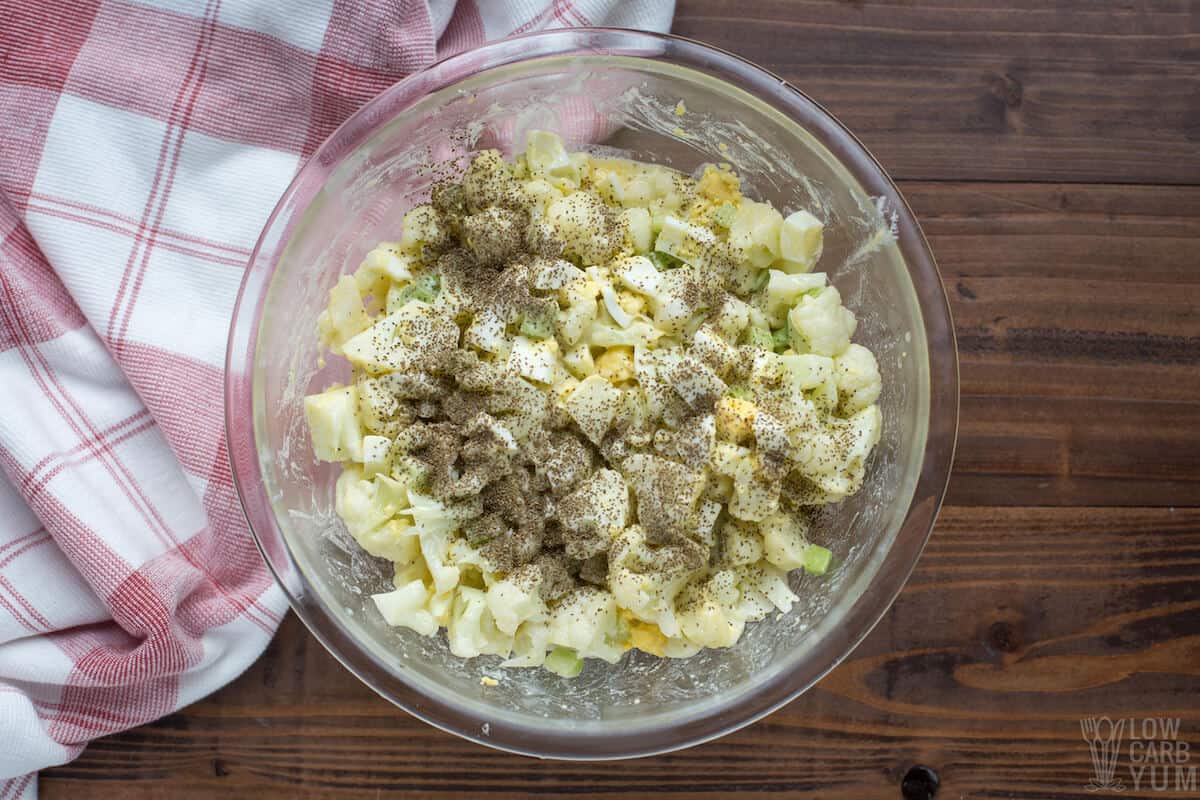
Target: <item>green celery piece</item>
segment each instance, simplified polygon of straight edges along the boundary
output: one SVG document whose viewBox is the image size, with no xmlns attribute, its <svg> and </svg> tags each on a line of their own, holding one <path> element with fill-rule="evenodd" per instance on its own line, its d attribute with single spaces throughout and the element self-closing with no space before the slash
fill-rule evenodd
<svg viewBox="0 0 1200 800">
<path fill-rule="evenodd" d="M 791 346 L 790 337 L 790 323 L 786 319 L 783 327 L 773 332 L 773 348 L 775 352 L 781 353 Z"/>
<path fill-rule="evenodd" d="M 402 304 L 414 299 L 428 303 L 432 302 L 437 296 L 440 291 L 440 276 L 436 273 L 429 273 L 422 276 L 404 289 L 401 293 Z"/>
<path fill-rule="evenodd" d="M 519 333 L 524 336 L 535 339 L 548 339 L 553 337 L 555 333 L 555 326 L 554 315 L 550 313 L 535 312 L 523 316 L 519 329 Z"/>
<path fill-rule="evenodd" d="M 662 270 L 673 269 L 681 266 L 685 263 L 680 259 L 670 254 L 657 250 L 651 252 L 648 257 L 655 265 L 658 270 Z"/>
<path fill-rule="evenodd" d="M 546 669 L 564 678 L 573 678 L 580 674 L 583 664 L 574 649 L 558 646 L 548 654 L 543 665 Z"/>
<path fill-rule="evenodd" d="M 830 565 L 832 554 L 828 548 L 813 544 L 809 544 L 806 548 L 803 555 L 803 568 L 807 573 L 815 575 L 821 575 L 825 574 Z"/>
<path fill-rule="evenodd" d="M 775 348 L 775 341 L 769 329 L 755 326 L 751 326 L 746 329 L 745 339 L 748 345 L 764 350 L 771 351 Z"/>
<path fill-rule="evenodd" d="M 428 488 L 427 486 L 429 477 L 428 470 L 424 465 L 412 458 L 407 465 L 407 484 L 415 491 L 420 492 Z"/>
<path fill-rule="evenodd" d="M 751 290 L 754 294 L 765 289 L 770 279 L 770 269 L 764 269 L 756 276 Z"/>
<path fill-rule="evenodd" d="M 729 386 L 726 394 L 738 399 L 749 400 L 753 400 L 753 394 L 747 387 L 739 385 Z"/>
</svg>

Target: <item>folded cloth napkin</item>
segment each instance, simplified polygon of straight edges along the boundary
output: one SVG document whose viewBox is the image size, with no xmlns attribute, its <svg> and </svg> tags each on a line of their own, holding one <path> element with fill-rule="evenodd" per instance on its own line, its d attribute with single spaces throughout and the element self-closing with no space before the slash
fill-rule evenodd
<svg viewBox="0 0 1200 800">
<path fill-rule="evenodd" d="M 234 493 L 223 434 L 222 372 L 228 320 L 244 265 L 266 217 L 300 164 L 345 117 L 384 87 L 436 60 L 493 38 L 545 28 L 588 24 L 666 30 L 674 10 L 672 0 L 125 0 L 42 0 L 8 5 L 0 17 L 0 468 L 0 602 L 0 800 L 35 795 L 37 769 L 71 760 L 93 738 L 145 723 L 197 700 L 234 678 L 261 653 L 287 608 L 254 549 Z"/>
</svg>

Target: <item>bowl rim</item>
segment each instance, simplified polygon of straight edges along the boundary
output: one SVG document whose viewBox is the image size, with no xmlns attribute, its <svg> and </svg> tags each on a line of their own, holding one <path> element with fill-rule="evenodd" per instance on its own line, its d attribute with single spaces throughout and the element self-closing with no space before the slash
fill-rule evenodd
<svg viewBox="0 0 1200 800">
<path fill-rule="evenodd" d="M 495 41 L 440 60 L 388 87 L 349 116 L 299 169 L 268 218 L 252 252 L 232 312 L 225 364 L 225 432 L 234 486 L 250 533 L 273 577 L 310 633 L 348 670 L 378 694 L 430 725 L 489 747 L 520 754 L 568 760 L 604 760 L 655 755 L 703 743 L 750 725 L 809 689 L 848 656 L 884 616 L 902 590 L 930 536 L 948 484 L 957 439 L 959 390 L 957 346 L 949 301 L 932 252 L 914 214 L 889 175 L 862 142 L 828 110 L 782 77 L 734 53 L 685 37 L 616 28 L 586 27 L 534 32 Z M 256 356 L 261 307 L 297 214 L 279 231 L 279 217 L 290 211 L 300 195 L 324 182 L 323 169 L 331 168 L 377 129 L 375 123 L 391 119 L 433 91 L 447 88 L 478 73 L 530 60 L 575 55 L 639 57 L 596 41 L 607 38 L 646 48 L 676 65 L 704 72 L 757 98 L 810 132 L 873 197 L 886 197 L 896 216 L 897 244 L 917 299 L 928 344 L 929 416 L 925 447 L 909 507 L 868 588 L 850 606 L 828 647 L 837 654 L 819 663 L 798 664 L 754 685 L 751 689 L 670 726 L 654 729 L 655 737 L 633 742 L 626 729 L 564 735 L 527 727 L 490 724 L 450 700 L 422 692 L 376 658 L 320 605 L 288 548 L 265 494 L 254 414 L 253 362 Z M 519 55 L 513 42 L 530 45 Z M 809 112 L 801 122 L 799 109 Z"/>
</svg>

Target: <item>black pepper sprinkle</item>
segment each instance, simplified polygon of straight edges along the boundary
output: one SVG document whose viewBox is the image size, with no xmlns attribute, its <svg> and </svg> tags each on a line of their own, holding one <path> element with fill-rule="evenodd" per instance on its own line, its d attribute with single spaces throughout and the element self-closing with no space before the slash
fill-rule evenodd
<svg viewBox="0 0 1200 800">
<path fill-rule="evenodd" d="M 438 234 L 422 248 L 417 273 L 438 275 L 444 302 L 409 313 L 394 331 L 375 331 L 371 342 L 394 370 L 368 380 L 393 401 L 384 414 L 372 401 L 373 430 L 395 434 L 394 455 L 421 466 L 424 490 L 454 509 L 467 539 L 479 548 L 494 570 L 577 615 L 602 606 L 586 602 L 597 586 L 606 586 L 611 564 L 627 555 L 597 520 L 613 519 L 641 525 L 651 560 L 637 568 L 668 573 L 703 571 L 723 549 L 700 542 L 699 497 L 729 499 L 720 478 L 706 469 L 717 390 L 700 392 L 685 404 L 670 383 L 696 383 L 717 371 L 727 381 L 746 381 L 755 366 L 756 348 L 732 345 L 728 364 L 700 351 L 677 366 L 666 386 L 632 380 L 623 391 L 654 398 L 664 409 L 661 420 L 640 418 L 624 393 L 606 399 L 585 428 L 607 426 L 596 443 L 552 401 L 549 388 L 535 386 L 519 376 L 526 363 L 474 352 L 459 334 L 483 313 L 498 314 L 510 335 L 527 319 L 555 319 L 559 309 L 555 295 L 535 289 L 534 277 L 548 259 L 566 258 L 579 267 L 605 264 L 619 252 L 628 235 L 615 192 L 595 185 L 585 169 L 580 190 L 553 205 L 549 223 L 498 151 L 483 151 L 466 163 L 462 159 L 426 165 L 418 172 L 433 181 L 427 214 Z M 739 283 L 739 258 L 721 235 L 694 243 L 686 264 L 670 272 L 675 292 L 691 323 L 672 340 L 686 349 L 698 326 L 724 313 L 735 297 L 762 309 L 763 297 L 746 295 Z M 824 425 L 796 408 L 790 397 L 768 386 L 755 388 L 754 402 L 790 430 L 830 439 L 819 464 L 842 463 L 858 440 L 849 424 Z M 757 477 L 783 487 L 783 509 L 802 517 L 825 502 L 825 493 L 778 453 L 755 453 Z M 677 173 L 671 176 L 670 203 L 655 201 L 655 212 L 706 214 L 694 179 Z M 701 590 L 682 593 L 679 608 L 716 607 Z M 600 470 L 616 470 L 633 490 L 614 495 Z M 451 146 L 466 150 L 471 143 L 460 136 Z M 366 420 L 366 397 L 360 389 L 360 415 Z M 721 509 L 716 529 L 722 531 L 728 511 Z"/>
</svg>

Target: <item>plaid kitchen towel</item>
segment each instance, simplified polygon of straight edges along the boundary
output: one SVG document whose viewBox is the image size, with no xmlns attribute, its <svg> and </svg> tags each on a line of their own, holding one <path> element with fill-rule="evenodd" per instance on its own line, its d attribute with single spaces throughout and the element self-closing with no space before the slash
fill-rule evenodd
<svg viewBox="0 0 1200 800">
<path fill-rule="evenodd" d="M 666 30 L 674 8 L 672 0 L 125 0 L 11 0 L 0 7 L 0 538 L 0 800 L 36 794 L 36 770 L 73 759 L 92 738 L 150 721 L 207 695 L 240 673 L 260 654 L 287 607 L 252 544 L 234 494 L 223 434 L 222 367 L 229 318 L 242 271 L 260 228 L 299 165 L 346 116 L 381 89 L 436 59 L 509 33 L 587 24 Z"/>
</svg>

